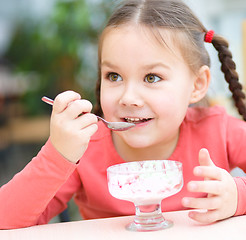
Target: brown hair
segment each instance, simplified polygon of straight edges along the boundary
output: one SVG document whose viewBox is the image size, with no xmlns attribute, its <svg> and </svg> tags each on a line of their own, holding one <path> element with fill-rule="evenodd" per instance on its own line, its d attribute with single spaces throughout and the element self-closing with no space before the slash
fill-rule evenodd
<svg viewBox="0 0 246 240">
<path fill-rule="evenodd" d="M 158 30 L 162 28 L 172 30 L 175 41 L 179 41 L 180 50 L 184 58 L 187 62 L 191 69 L 195 72 L 202 66 L 205 65 L 210 66 L 210 59 L 204 44 L 204 37 L 207 32 L 207 30 L 187 5 L 180 0 L 124 0 L 114 12 L 108 22 L 102 34 L 99 42 L 98 55 L 98 78 L 96 88 L 96 92 L 97 102 L 94 111 L 97 114 L 102 115 L 102 110 L 100 104 L 101 71 L 100 64 L 101 47 L 104 34 L 110 29 L 123 25 L 131 23 L 136 23 L 148 27 L 159 40 L 165 42 Z M 213 45 L 218 52 L 219 59 L 221 63 L 221 69 L 227 81 L 238 111 L 246 121 L 246 109 L 243 100 L 246 97 L 242 91 L 242 86 L 239 82 L 235 63 L 232 59 L 232 55 L 228 48 L 228 42 L 222 37 L 215 34 L 212 41 Z"/>
</svg>

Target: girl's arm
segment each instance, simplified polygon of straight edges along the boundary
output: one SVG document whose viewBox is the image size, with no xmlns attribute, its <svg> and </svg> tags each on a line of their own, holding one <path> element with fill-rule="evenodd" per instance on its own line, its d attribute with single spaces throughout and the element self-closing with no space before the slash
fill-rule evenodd
<svg viewBox="0 0 246 240">
<path fill-rule="evenodd" d="M 237 186 L 238 196 L 238 203 L 237 210 L 235 214 L 235 216 L 241 215 L 245 215 L 246 213 L 246 177 L 235 177 L 234 180 Z"/>
<path fill-rule="evenodd" d="M 228 122 L 227 136 L 228 142 L 228 155 L 232 157 L 230 157 L 230 162 L 231 168 L 237 167 L 241 168 L 244 172 L 245 173 L 245 177 L 234 177 L 234 180 L 237 186 L 238 196 L 238 201 L 237 210 L 235 214 L 236 215 L 242 215 L 246 214 L 246 122 L 232 117 L 229 117 Z"/>
<path fill-rule="evenodd" d="M 72 91 L 68 91 L 58 95 L 54 100 L 53 109 L 51 117 L 50 130 L 50 139 L 40 152 L 37 157 L 32 160 L 24 169 L 21 173 L 17 174 L 10 182 L 1 188 L 0 195 L 0 228 L 13 228 L 24 227 L 47 222 L 49 218 L 61 211 L 64 207 L 64 204 L 60 204 L 60 207 L 54 207 L 54 211 L 47 207 L 50 202 L 64 183 L 66 182 L 76 167 L 76 163 L 83 155 L 86 150 L 91 137 L 97 130 L 97 117 L 90 113 L 92 105 L 89 101 L 81 99 L 80 95 Z M 56 206 L 58 206 L 60 201 L 58 199 Z M 50 203 L 54 204 L 56 198 Z M 72 195 L 69 192 L 68 196 Z"/>
<path fill-rule="evenodd" d="M 20 173 L 16 174 L 12 180 L 0 188 L 0 229 L 9 229 L 26 227 L 42 223 L 46 223 L 55 215 L 62 211 L 76 189 L 70 189 L 70 191 L 63 200 L 63 202 L 53 199 L 52 208 L 47 207 L 57 192 L 69 178 L 76 168 L 76 165 L 68 161 L 57 152 L 49 140 L 39 153 Z M 75 183 L 74 188 L 78 187 Z"/>
</svg>

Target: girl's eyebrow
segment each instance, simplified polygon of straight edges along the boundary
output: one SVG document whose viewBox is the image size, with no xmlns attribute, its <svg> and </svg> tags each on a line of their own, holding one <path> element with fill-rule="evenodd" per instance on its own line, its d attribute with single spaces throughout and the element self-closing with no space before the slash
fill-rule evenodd
<svg viewBox="0 0 246 240">
<path fill-rule="evenodd" d="M 167 69 L 169 69 L 170 71 L 171 67 L 162 62 L 156 62 L 158 63 L 148 64 L 144 66 L 144 67 L 148 69 L 153 69 L 159 67 Z"/>
<path fill-rule="evenodd" d="M 116 68 L 116 65 L 113 64 L 107 61 L 102 61 L 101 64 L 101 66 L 104 66 L 112 68 Z"/>
<path fill-rule="evenodd" d="M 169 69 L 170 71 L 171 67 L 162 62 L 156 62 L 158 63 L 148 64 L 144 65 L 143 67 L 146 69 L 153 69 L 157 67 L 161 67 L 167 69 Z M 104 66 L 112 68 L 117 68 L 117 66 L 107 61 L 102 61 L 101 66 Z"/>
</svg>

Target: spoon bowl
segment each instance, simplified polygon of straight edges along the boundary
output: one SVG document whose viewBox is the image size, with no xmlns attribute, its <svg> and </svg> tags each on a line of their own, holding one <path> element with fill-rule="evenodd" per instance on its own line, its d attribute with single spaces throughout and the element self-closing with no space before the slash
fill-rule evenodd
<svg viewBox="0 0 246 240">
<path fill-rule="evenodd" d="M 103 117 L 97 116 L 95 116 L 99 119 L 104 123 L 106 127 L 114 131 L 124 131 L 129 129 L 135 126 L 135 124 L 134 123 L 122 122 L 109 122 L 102 118 Z M 45 96 L 43 98 L 42 96 L 42 101 L 43 101 L 48 104 L 53 105 L 54 100 L 49 98 Z"/>
</svg>

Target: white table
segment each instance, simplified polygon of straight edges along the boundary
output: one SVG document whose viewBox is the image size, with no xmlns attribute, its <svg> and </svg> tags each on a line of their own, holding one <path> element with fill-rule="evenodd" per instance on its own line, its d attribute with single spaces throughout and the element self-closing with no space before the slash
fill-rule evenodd
<svg viewBox="0 0 246 240">
<path fill-rule="evenodd" d="M 0 240 L 30 240 L 28 239 L 36 240 L 48 240 L 52 239 L 63 240 L 84 240 L 82 239 L 91 240 L 98 240 L 102 239 L 109 240 L 155 240 L 161 239 L 162 240 L 177 240 L 175 239 L 184 240 L 182 239 L 211 240 L 215 239 L 218 240 L 241 240 L 246 239 L 246 216 L 232 217 L 232 218 L 208 225 L 203 225 L 191 220 L 188 216 L 188 211 L 179 211 L 175 212 L 170 212 L 164 213 L 164 217 L 173 221 L 175 226 L 164 230 L 148 232 L 131 232 L 125 229 L 125 225 L 133 219 L 133 216 L 110 218 L 91 220 L 77 221 L 65 223 L 59 223 L 36 226 L 21 229 L 9 230 L 0 230 Z"/>
</svg>

